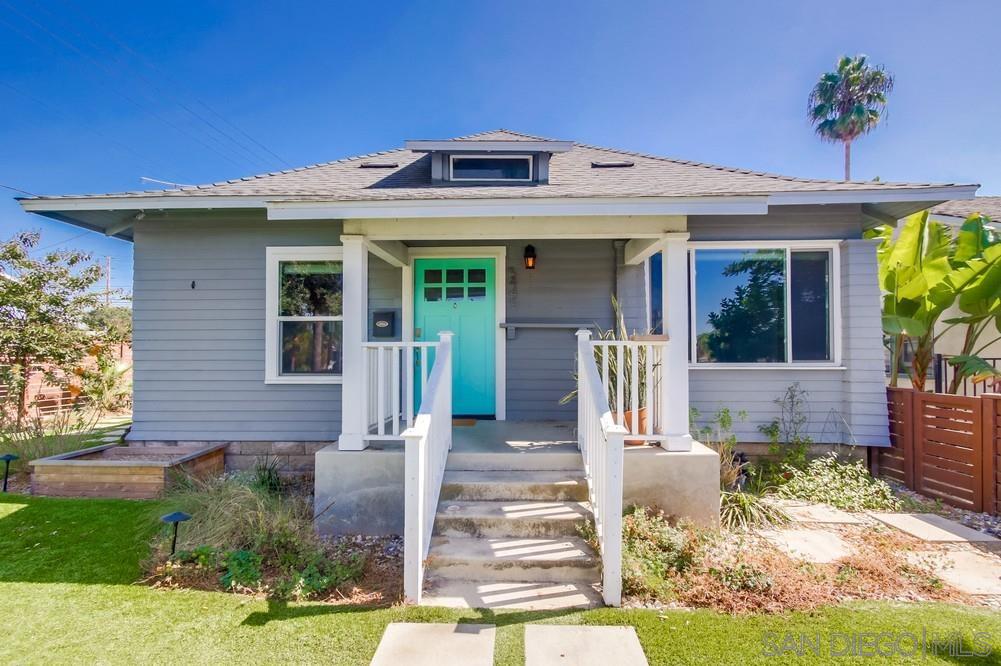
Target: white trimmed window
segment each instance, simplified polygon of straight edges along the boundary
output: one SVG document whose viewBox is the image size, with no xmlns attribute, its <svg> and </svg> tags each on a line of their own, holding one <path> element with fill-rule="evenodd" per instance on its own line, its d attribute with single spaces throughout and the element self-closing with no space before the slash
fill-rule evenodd
<svg viewBox="0 0 1001 666">
<path fill-rule="evenodd" d="M 449 178 L 453 181 L 533 181 L 533 157 L 529 155 L 451 155 L 449 162 Z"/>
<path fill-rule="evenodd" d="M 840 362 L 839 336 L 840 312 L 838 242 L 812 242 L 691 243 L 690 264 L 691 362 L 697 365 L 718 365 L 733 366 L 770 364 L 833 366 Z"/>
<path fill-rule="evenodd" d="M 340 383 L 342 378 L 343 350 L 342 346 L 343 318 L 342 306 L 343 288 L 343 249 L 338 246 L 319 247 L 269 247 L 266 251 L 266 327 L 265 383 L 305 384 L 310 383 Z"/>
</svg>

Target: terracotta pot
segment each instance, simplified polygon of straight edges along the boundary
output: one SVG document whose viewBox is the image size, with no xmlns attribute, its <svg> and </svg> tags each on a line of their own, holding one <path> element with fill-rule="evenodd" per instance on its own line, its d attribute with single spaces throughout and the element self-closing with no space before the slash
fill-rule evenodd
<svg viewBox="0 0 1001 666">
<path fill-rule="evenodd" d="M 639 433 L 645 433 L 647 429 L 648 417 L 647 407 L 642 407 L 638 409 L 638 419 L 639 423 L 638 428 L 634 429 L 632 424 L 633 414 L 633 410 L 630 409 L 625 411 L 624 420 L 624 426 L 631 432 L 637 429 Z M 638 439 L 624 439 L 624 445 L 636 446 L 646 444 L 646 440 Z M 612 416 L 617 424 L 619 421 L 619 415 L 613 411 Z"/>
</svg>

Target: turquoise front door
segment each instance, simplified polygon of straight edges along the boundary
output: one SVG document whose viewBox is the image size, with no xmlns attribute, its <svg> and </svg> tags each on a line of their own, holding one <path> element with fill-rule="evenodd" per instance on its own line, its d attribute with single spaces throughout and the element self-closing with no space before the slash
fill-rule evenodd
<svg viewBox="0 0 1001 666">
<path fill-rule="evenodd" d="M 436 342 L 440 331 L 453 331 L 453 414 L 460 416 L 495 416 L 495 344 L 497 325 L 495 318 L 495 261 L 491 259 L 428 258 L 414 260 L 414 340 Z"/>
</svg>

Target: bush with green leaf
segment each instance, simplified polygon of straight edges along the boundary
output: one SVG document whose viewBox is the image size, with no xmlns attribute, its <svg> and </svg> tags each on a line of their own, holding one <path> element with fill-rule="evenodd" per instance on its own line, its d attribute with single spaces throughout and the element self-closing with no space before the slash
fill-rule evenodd
<svg viewBox="0 0 1001 666">
<path fill-rule="evenodd" d="M 691 531 L 671 526 L 662 512 L 656 512 L 645 507 L 636 506 L 623 517 L 623 590 L 628 594 L 649 598 L 668 598 L 674 590 L 670 575 L 684 573 L 692 566 L 698 550 L 698 541 Z"/>
<path fill-rule="evenodd" d="M 827 504 L 846 510 L 899 510 L 901 503 L 887 483 L 872 476 L 861 461 L 840 461 L 836 454 L 832 453 L 813 460 L 803 469 L 788 467 L 789 480 L 777 489 L 780 497 Z"/>
<path fill-rule="evenodd" d="M 180 477 L 165 499 L 170 509 L 184 511 L 192 516 L 180 532 L 178 553 L 170 561 L 220 571 L 222 585 L 227 589 L 263 589 L 273 596 L 281 598 L 306 599 L 361 576 L 366 564 L 364 556 L 332 550 L 316 533 L 313 526 L 311 508 L 304 498 L 277 492 L 253 473 L 206 479 Z M 165 530 L 154 543 L 154 555 L 150 563 L 154 572 L 167 558 L 171 535 Z"/>
</svg>

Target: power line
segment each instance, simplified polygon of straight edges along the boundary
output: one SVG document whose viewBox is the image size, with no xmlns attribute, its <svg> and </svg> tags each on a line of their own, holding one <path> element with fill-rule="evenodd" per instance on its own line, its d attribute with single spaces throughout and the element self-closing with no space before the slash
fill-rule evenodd
<svg viewBox="0 0 1001 666">
<path fill-rule="evenodd" d="M 183 87 L 171 75 L 145 56 L 134 49 L 107 29 L 90 18 L 77 2 L 80 17 L 86 22 L 103 34 L 114 44 L 139 60 L 150 69 L 171 83 L 170 90 Z M 175 95 L 174 100 L 181 108 L 213 130 L 218 133 L 243 150 L 256 160 L 261 158 L 251 150 L 242 142 L 197 112 Z M 219 119 L 241 134 L 269 155 L 287 166 L 291 166 L 274 152 L 196 97 L 195 101 Z M 162 96 L 167 96 L 171 92 L 163 90 L 155 81 L 139 74 L 150 86 Z M 88 39 L 90 45 L 96 49 L 96 44 Z M 79 37 L 87 39 L 79 33 L 74 33 Z M 52 16 L 52 12 L 42 7 Z M 263 164 L 268 165 L 266 159 Z"/>
<path fill-rule="evenodd" d="M 22 189 L 0 183 L 0 187 L 9 190 L 30 196 L 35 197 L 39 195 L 37 195 Z"/>
<path fill-rule="evenodd" d="M 175 123 L 154 110 L 147 108 L 130 96 L 113 87 L 113 91 L 119 96 L 143 111 L 148 112 L 160 121 L 197 142 L 207 149 L 217 154 L 239 168 L 244 168 L 230 156 Z M 99 59 L 84 51 L 77 46 L 33 18 L 17 9 L 4 0 L 0 0 L 13 12 L 28 21 L 66 47 L 90 60 L 110 74 L 114 75 L 113 71 Z"/>
</svg>

